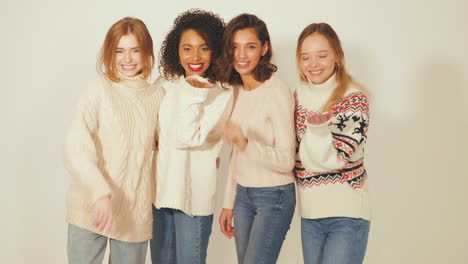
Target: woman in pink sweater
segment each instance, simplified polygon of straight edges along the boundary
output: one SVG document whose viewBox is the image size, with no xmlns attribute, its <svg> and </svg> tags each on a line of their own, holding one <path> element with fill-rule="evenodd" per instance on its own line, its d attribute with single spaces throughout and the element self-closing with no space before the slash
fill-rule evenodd
<svg viewBox="0 0 468 264">
<path fill-rule="evenodd" d="M 127 17 L 115 23 L 108 31 L 101 52 L 99 65 L 103 72 L 92 81 L 79 100 L 77 110 L 65 143 L 64 159 L 66 167 L 72 177 L 67 196 L 68 248 L 68 263 L 73 264 L 102 263 L 108 240 L 110 245 L 110 263 L 144 264 L 148 241 L 151 237 L 152 223 L 151 206 L 154 190 L 152 161 L 155 150 L 155 134 L 159 108 L 163 95 L 163 90 L 150 86 L 147 80 L 152 70 L 154 60 L 152 39 L 145 25 L 141 20 Z"/>
<path fill-rule="evenodd" d="M 277 68 L 270 62 L 272 55 L 272 47 L 267 28 L 264 22 L 254 15 L 242 14 L 230 21 L 226 28 L 223 38 L 223 52 L 220 63 L 220 80 L 235 87 L 235 104 L 230 121 L 225 128 L 225 140 L 233 145 L 223 208 L 219 221 L 223 233 L 230 238 L 234 235 L 236 244 L 238 263 L 275 263 L 290 225 L 295 210 L 295 190 L 293 173 L 295 144 L 294 123 L 294 99 L 290 88 L 273 74 Z M 234 227 L 231 225 L 234 217 Z"/>
</svg>

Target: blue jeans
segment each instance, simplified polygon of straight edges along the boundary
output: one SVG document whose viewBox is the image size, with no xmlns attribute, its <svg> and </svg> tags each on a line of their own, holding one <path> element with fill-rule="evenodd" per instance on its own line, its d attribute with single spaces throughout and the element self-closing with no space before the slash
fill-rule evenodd
<svg viewBox="0 0 468 264">
<path fill-rule="evenodd" d="M 106 248 L 108 237 L 86 230 L 71 224 L 68 224 L 68 239 L 67 243 L 68 263 L 71 264 L 101 264 L 103 261 L 104 255 Z M 125 242 L 113 239 L 109 239 L 110 246 L 109 263 L 116 264 L 122 263 L 123 264 L 131 263 L 140 264 L 144 264 L 145 262 L 148 241 L 131 243 L 132 242 Z"/>
<path fill-rule="evenodd" d="M 205 216 L 190 216 L 179 210 L 166 208 L 156 209 L 153 205 L 153 237 L 150 243 L 152 264 L 202 264 L 206 263 L 208 243 L 212 228 L 213 219 L 213 215 Z"/>
<path fill-rule="evenodd" d="M 286 235 L 290 227 L 296 204 L 295 187 L 294 183 L 274 187 L 256 188 L 244 187 L 237 184 L 237 192 L 234 209 L 234 231 L 238 262 L 241 264 L 271 264 L 276 263 L 281 248 Z"/>
<path fill-rule="evenodd" d="M 301 231 L 303 255 L 305 264 L 355 264 L 362 263 L 364 258 L 367 245 L 370 223 L 369 221 L 363 219 L 343 217 L 329 217 L 331 218 L 313 219 L 301 218 Z"/>
</svg>

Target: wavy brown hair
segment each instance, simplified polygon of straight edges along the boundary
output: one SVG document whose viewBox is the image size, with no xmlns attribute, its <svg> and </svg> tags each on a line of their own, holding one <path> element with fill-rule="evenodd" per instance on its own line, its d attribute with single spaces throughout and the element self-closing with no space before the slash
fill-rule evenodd
<svg viewBox="0 0 468 264">
<path fill-rule="evenodd" d="M 182 33 L 190 29 L 195 30 L 206 42 L 211 52 L 211 63 L 204 76 L 211 82 L 218 81 L 215 72 L 215 65 L 216 59 L 221 55 L 221 41 L 225 26 L 223 19 L 211 12 L 198 9 L 191 9 L 179 15 L 174 21 L 172 29 L 169 32 L 163 42 L 160 53 L 159 69 L 165 78 L 169 80 L 185 75 L 185 71 L 180 63 L 179 50 L 179 46 Z"/>
<path fill-rule="evenodd" d="M 233 85 L 242 85 L 242 80 L 238 72 L 234 68 L 234 59 L 233 38 L 236 31 L 248 28 L 252 28 L 256 33 L 258 38 L 263 46 L 266 42 L 268 48 L 267 53 L 263 56 L 261 58 L 253 73 L 255 80 L 262 82 L 268 80 L 277 69 L 277 66 L 271 63 L 272 54 L 272 46 L 268 30 L 266 24 L 256 16 L 251 14 L 241 14 L 230 21 L 226 27 L 223 37 L 223 51 L 217 64 L 218 68 L 217 69 L 220 81 L 226 83 Z"/>
<path fill-rule="evenodd" d="M 346 70 L 345 65 L 344 54 L 339 37 L 330 25 L 326 23 L 314 23 L 309 25 L 303 30 L 298 39 L 296 53 L 297 64 L 300 74 L 300 80 L 307 83 L 307 78 L 302 72 L 299 67 L 300 57 L 303 41 L 309 36 L 313 34 L 320 34 L 326 38 L 336 57 L 338 62 L 335 65 L 334 72 L 337 84 L 337 86 L 331 96 L 323 107 L 322 111 L 328 111 L 335 104 L 343 98 L 343 97 L 351 83 L 356 87 L 365 90 L 362 86 L 353 80 Z"/>
<path fill-rule="evenodd" d="M 113 24 L 107 33 L 102 47 L 100 51 L 98 63 L 98 71 L 102 72 L 111 80 L 115 82 L 120 82 L 121 80 L 118 76 L 118 72 L 115 66 L 115 59 L 117 46 L 122 36 L 130 34 L 134 35 L 138 43 L 143 65 L 141 72 L 139 73 L 144 80 L 151 75 L 154 63 L 153 42 L 150 34 L 145 24 L 139 19 L 130 17 L 126 17 Z"/>
</svg>

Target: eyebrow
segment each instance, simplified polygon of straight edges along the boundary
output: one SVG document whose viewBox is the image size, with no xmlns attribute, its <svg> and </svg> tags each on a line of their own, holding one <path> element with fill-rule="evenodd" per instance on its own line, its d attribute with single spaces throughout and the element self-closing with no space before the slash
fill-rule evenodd
<svg viewBox="0 0 468 264">
<path fill-rule="evenodd" d="M 137 47 L 134 47 L 130 48 L 131 50 L 135 49 L 139 49 L 138 45 Z M 124 49 L 126 48 L 118 47 L 115 49 Z"/>
<path fill-rule="evenodd" d="M 248 45 L 251 44 L 258 45 L 258 43 L 254 42 L 249 42 L 244 44 Z M 233 44 L 240 44 L 237 42 L 233 42 Z"/>
<path fill-rule="evenodd" d="M 328 53 L 330 51 L 326 50 L 320 50 L 316 53 L 320 53 L 327 52 Z M 308 52 L 302 52 L 304 53 L 300 53 L 300 55 L 306 55 L 310 53 Z"/>
<path fill-rule="evenodd" d="M 186 43 L 187 44 L 183 44 L 180 46 L 191 46 L 189 47 L 193 46 L 197 46 L 195 45 L 194 45 Z M 201 46 L 210 46 L 207 44 L 200 44 L 202 45 L 198 45 Z"/>
</svg>

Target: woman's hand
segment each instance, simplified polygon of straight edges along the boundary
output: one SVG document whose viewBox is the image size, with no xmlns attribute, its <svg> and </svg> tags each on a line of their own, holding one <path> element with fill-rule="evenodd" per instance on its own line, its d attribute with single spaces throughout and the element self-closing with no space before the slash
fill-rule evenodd
<svg viewBox="0 0 468 264">
<path fill-rule="evenodd" d="M 229 209 L 223 208 L 221 214 L 219 218 L 219 222 L 221 231 L 224 235 L 230 239 L 230 238 L 234 237 L 234 228 L 232 225 L 233 214 L 233 210 L 231 209 Z"/>
<path fill-rule="evenodd" d="M 92 210 L 93 219 L 92 220 L 93 224 L 97 227 L 99 231 L 109 232 L 111 230 L 113 219 L 112 204 L 111 199 L 111 195 L 107 195 L 98 199 L 95 203 Z"/>
<path fill-rule="evenodd" d="M 322 113 L 312 111 L 312 112 L 309 113 L 307 117 L 307 122 L 312 125 L 320 125 L 328 121 L 333 115 L 333 113 L 332 112 L 328 112 Z"/>
<path fill-rule="evenodd" d="M 186 82 L 193 87 L 200 88 L 211 88 L 214 86 L 213 84 L 208 82 L 204 79 L 201 77 L 197 75 L 193 75 L 186 78 L 185 79 Z"/>
<path fill-rule="evenodd" d="M 229 121 L 228 120 L 224 129 L 224 139 L 230 144 L 236 145 L 241 151 L 245 150 L 246 147 L 248 143 L 248 140 L 244 135 L 240 126 L 230 120 Z"/>
</svg>

